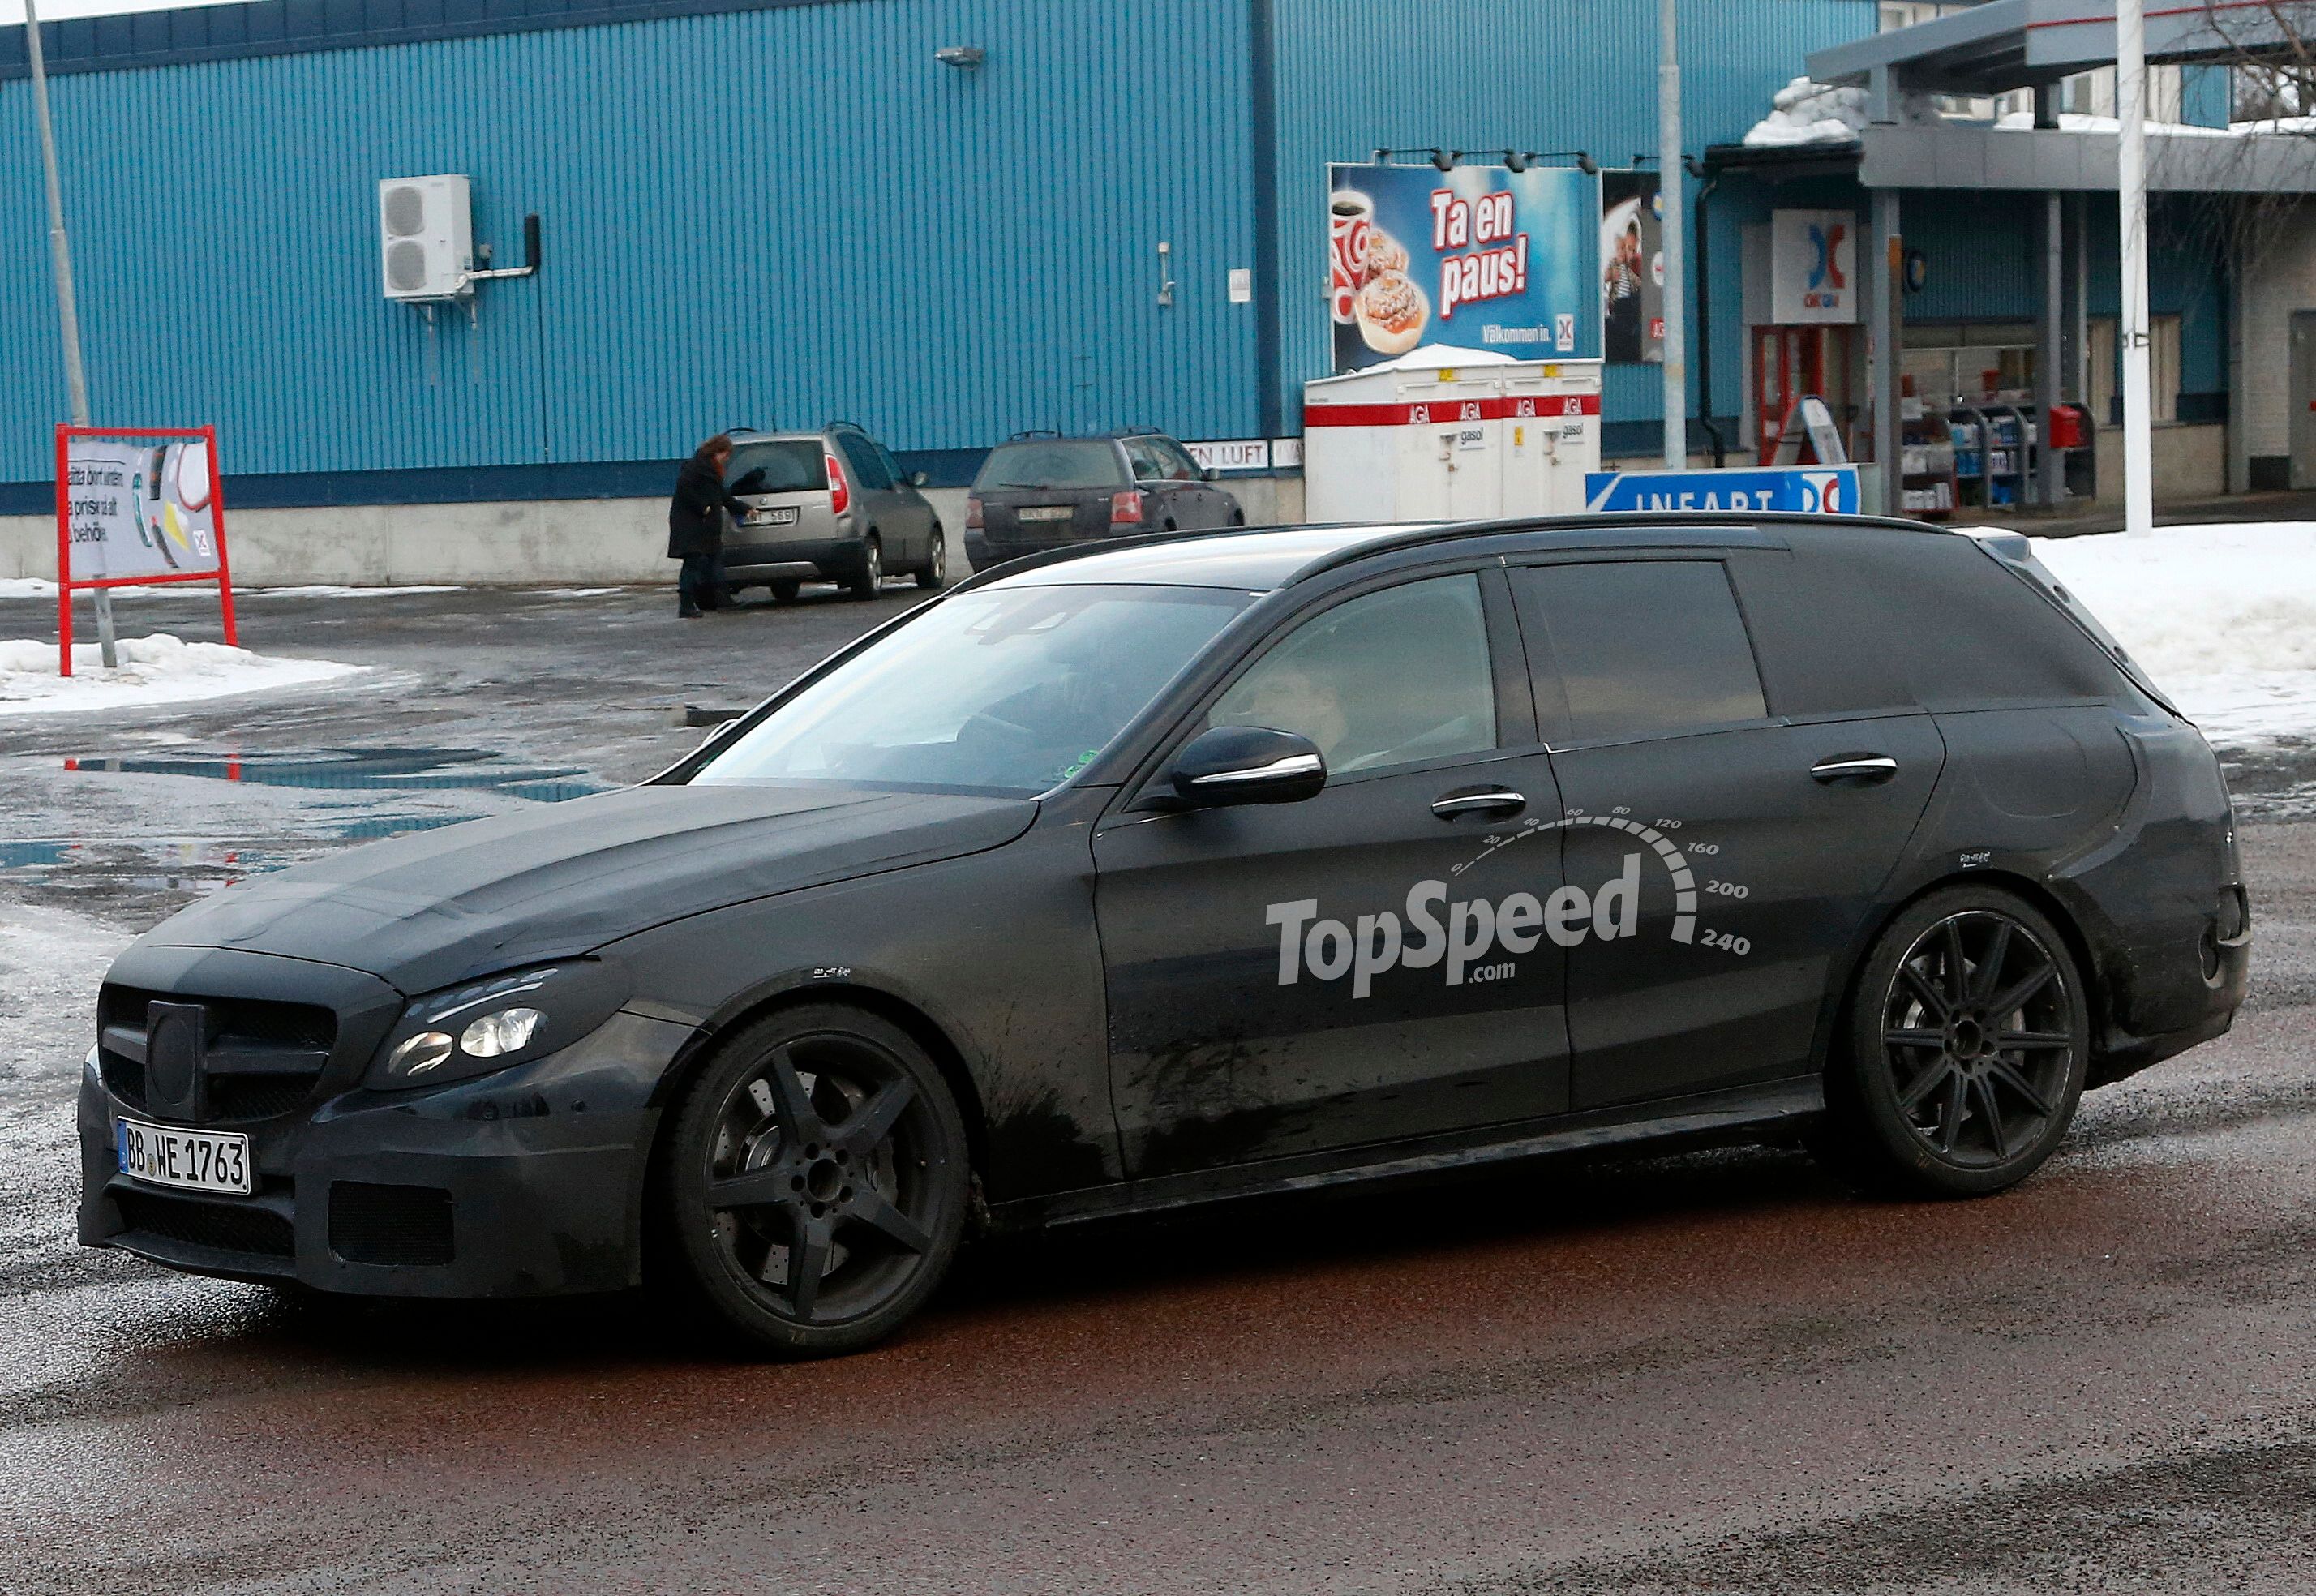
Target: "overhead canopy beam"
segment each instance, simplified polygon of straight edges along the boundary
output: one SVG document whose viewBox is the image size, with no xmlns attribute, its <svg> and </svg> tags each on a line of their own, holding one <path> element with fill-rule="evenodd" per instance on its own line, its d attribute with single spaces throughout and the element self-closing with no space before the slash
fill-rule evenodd
<svg viewBox="0 0 2316 1596">
<path fill-rule="evenodd" d="M 1937 125 L 1869 125 L 1862 133 L 1858 182 L 1868 188 L 2115 192 L 2118 187 L 2119 135 L 2043 129 L 1996 129 L 1982 123 L 1956 122 Z M 2150 191 L 2304 195 L 2316 192 L 2316 138 L 2290 134 L 2148 134 L 2146 140 Z"/>
<path fill-rule="evenodd" d="M 1984 97 L 2048 84 L 2116 62 L 2116 33 L 2113 0 L 1985 0 L 1960 13 L 1813 52 L 1805 59 L 1810 77 L 1821 83 L 1868 82 L 1878 69 L 1908 92 Z M 2146 21 L 2146 58 L 2151 64 L 2233 59 L 2264 51 L 2293 49 L 2309 30 L 2303 23 L 2316 19 L 2315 4 L 2298 26 L 2288 13 L 2303 8 L 2300 0 L 2197 0 L 2150 10 Z"/>
</svg>

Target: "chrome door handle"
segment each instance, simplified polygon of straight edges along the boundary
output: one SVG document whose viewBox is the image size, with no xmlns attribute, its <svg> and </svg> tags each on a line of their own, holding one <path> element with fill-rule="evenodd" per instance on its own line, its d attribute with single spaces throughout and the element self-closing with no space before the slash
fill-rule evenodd
<svg viewBox="0 0 2316 1596">
<path fill-rule="evenodd" d="M 1876 754 L 1843 754 L 1822 759 L 1812 766 L 1810 773 L 1815 780 L 1828 784 L 1847 781 L 1863 784 L 1878 783 L 1893 778 L 1898 772 L 1898 762 L 1892 757 Z"/>
<path fill-rule="evenodd" d="M 1523 794 L 1508 789 L 1497 789 L 1451 794 L 1441 798 L 1431 806 L 1434 815 L 1444 819 L 1453 819 L 1465 814 L 1491 812 L 1510 814 L 1524 808 L 1528 801 Z"/>
</svg>

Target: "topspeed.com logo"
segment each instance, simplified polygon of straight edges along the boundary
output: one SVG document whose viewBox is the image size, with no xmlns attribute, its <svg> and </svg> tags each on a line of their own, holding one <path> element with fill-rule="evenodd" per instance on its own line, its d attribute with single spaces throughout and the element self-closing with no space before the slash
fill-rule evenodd
<svg viewBox="0 0 2316 1596">
<path fill-rule="evenodd" d="M 1354 999 L 1369 996 L 1375 976 L 1398 967 L 1422 969 L 1445 965 L 1445 984 L 1457 986 L 1499 947 L 1514 954 L 1529 952 L 1543 937 L 1563 948 L 1574 948 L 1590 936 L 1607 941 L 1637 935 L 1641 854 L 1627 854 L 1622 873 L 1590 894 L 1575 885 L 1559 887 L 1544 898 L 1519 891 L 1495 902 L 1479 897 L 1449 901 L 1445 882 L 1424 879 L 1410 889 L 1403 904 L 1404 916 L 1388 910 L 1357 916 L 1354 923 L 1319 916 L 1316 898 L 1269 905 L 1264 919 L 1279 931 L 1278 985 L 1296 985 L 1306 971 L 1321 982 L 1351 976 Z"/>
</svg>

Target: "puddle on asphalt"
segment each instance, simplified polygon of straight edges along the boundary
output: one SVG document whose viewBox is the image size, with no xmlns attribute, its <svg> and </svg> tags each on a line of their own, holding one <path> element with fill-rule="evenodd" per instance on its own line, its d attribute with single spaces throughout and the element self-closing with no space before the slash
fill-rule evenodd
<svg viewBox="0 0 2316 1596">
<path fill-rule="evenodd" d="M 120 895 L 206 896 L 240 880 L 324 854 L 343 845 L 442 827 L 527 804 L 556 803 L 610 789 L 580 767 L 530 763 L 477 749 L 403 747 L 67 757 L 65 771 L 98 779 L 117 775 L 166 776 L 307 791 L 317 795 L 312 806 L 267 816 L 266 825 L 283 833 L 250 840 L 188 836 L 45 838 L 0 841 L 0 882 Z M 397 793 L 424 799 L 405 808 L 394 803 Z"/>
<path fill-rule="evenodd" d="M 304 789 L 370 792 L 486 790 L 543 802 L 557 802 L 608 789 L 578 767 L 527 765 L 483 750 L 453 748 L 342 748 L 296 752 L 266 751 L 224 756 L 152 755 L 65 758 L 64 769 L 81 772 L 171 775 Z"/>
</svg>

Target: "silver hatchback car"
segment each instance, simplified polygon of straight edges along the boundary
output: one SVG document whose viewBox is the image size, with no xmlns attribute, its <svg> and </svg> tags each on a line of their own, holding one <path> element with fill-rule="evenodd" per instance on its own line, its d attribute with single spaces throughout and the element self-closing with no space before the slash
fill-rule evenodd
<svg viewBox="0 0 2316 1596">
<path fill-rule="evenodd" d="M 726 534 L 723 557 L 727 586 L 768 585 L 778 602 L 792 601 L 805 580 L 835 581 L 859 598 L 874 598 L 887 575 L 912 575 L 922 588 L 940 588 L 946 580 L 945 534 L 933 506 L 920 491 L 924 474 L 904 474 L 888 452 L 854 423 L 833 422 L 816 432 L 771 433 L 735 429 L 726 486 L 749 510 Z"/>
</svg>

